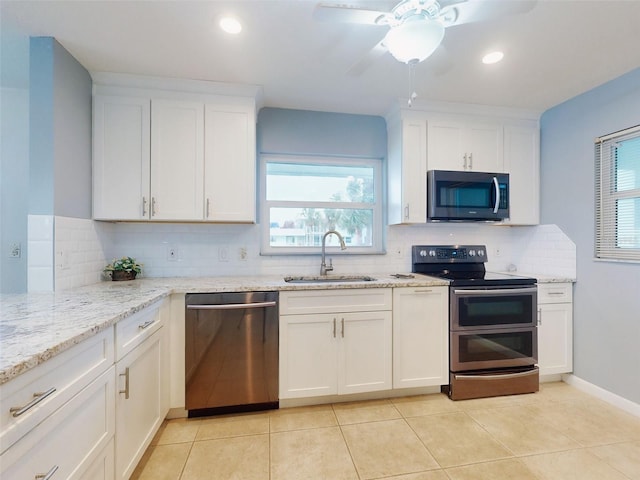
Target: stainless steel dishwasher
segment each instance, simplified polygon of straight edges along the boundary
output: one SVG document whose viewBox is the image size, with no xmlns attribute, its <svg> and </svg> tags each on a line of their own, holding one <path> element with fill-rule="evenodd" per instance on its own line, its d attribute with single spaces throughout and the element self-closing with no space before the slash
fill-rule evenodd
<svg viewBox="0 0 640 480">
<path fill-rule="evenodd" d="M 273 409 L 278 408 L 278 292 L 233 292 L 229 293 L 187 293 L 185 300 L 185 356 L 186 406 L 189 417 L 194 417 L 234 412 Z"/>
</svg>

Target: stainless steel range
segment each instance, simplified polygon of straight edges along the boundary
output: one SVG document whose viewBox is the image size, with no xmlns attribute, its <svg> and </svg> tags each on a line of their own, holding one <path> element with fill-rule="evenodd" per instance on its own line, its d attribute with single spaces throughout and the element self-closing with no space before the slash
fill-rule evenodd
<svg viewBox="0 0 640 480">
<path fill-rule="evenodd" d="M 412 271 L 449 280 L 450 288 L 449 322 L 450 326 L 450 380 L 445 389 L 453 400 L 536 392 L 540 387 L 537 360 L 537 280 L 533 278 L 487 272 L 484 264 L 487 260 L 486 246 L 481 245 L 457 245 L 453 246 L 412 246 Z"/>
</svg>

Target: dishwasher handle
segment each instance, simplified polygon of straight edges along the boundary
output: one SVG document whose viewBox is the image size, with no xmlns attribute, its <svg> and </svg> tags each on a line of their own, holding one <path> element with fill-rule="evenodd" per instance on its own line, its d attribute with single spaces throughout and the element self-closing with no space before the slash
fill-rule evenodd
<svg viewBox="0 0 640 480">
<path fill-rule="evenodd" d="M 275 307 L 277 303 L 274 301 L 268 301 L 266 302 L 244 303 L 236 304 L 198 305 L 187 305 L 186 308 L 190 310 L 226 310 L 245 309 L 256 308 Z"/>
</svg>

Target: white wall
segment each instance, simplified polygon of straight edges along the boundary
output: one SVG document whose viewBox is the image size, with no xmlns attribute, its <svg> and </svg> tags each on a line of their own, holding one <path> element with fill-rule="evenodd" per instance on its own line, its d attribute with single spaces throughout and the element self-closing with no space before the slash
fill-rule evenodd
<svg viewBox="0 0 640 480">
<path fill-rule="evenodd" d="M 594 138 L 640 124 L 640 68 L 628 74 L 557 106 L 544 113 L 541 119 L 541 215 L 543 222 L 557 224 L 576 245 L 578 279 L 574 291 L 574 374 L 584 380 L 636 403 L 640 402 L 640 264 L 594 261 Z"/>
</svg>

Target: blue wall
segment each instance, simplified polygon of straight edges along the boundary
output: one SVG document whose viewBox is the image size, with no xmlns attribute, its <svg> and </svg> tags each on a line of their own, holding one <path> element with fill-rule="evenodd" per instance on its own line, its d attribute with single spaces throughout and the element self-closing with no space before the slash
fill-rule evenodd
<svg viewBox="0 0 640 480">
<path fill-rule="evenodd" d="M 387 138 L 386 123 L 383 117 L 374 116 L 268 108 L 264 108 L 258 113 L 257 143 L 258 153 L 276 153 L 335 156 L 350 156 L 374 158 L 386 158 L 387 150 Z"/>
<path fill-rule="evenodd" d="M 576 376 L 639 404 L 640 398 L 640 264 L 594 261 L 594 138 L 640 124 L 640 68 L 623 76 L 561 104 L 545 112 L 541 118 L 541 224 L 556 224 L 575 242 L 577 250 L 577 281 L 574 291 L 574 371 Z"/>
</svg>

